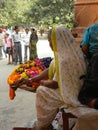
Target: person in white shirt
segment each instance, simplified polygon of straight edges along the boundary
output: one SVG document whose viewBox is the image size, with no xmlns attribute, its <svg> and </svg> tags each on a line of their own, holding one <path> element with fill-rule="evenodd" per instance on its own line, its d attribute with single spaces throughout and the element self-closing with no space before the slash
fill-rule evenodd
<svg viewBox="0 0 98 130">
<path fill-rule="evenodd" d="M 29 28 L 25 28 L 25 34 L 23 36 L 24 48 L 24 60 L 25 62 L 28 58 L 28 56 L 29 52 L 28 54 L 29 48 L 30 35 Z"/>
<path fill-rule="evenodd" d="M 0 27 L 0 59 L 4 58 L 3 57 L 3 50 L 2 52 L 4 45 L 4 36 L 2 32 L 2 29 Z"/>
<path fill-rule="evenodd" d="M 15 26 L 14 31 L 12 35 L 13 44 L 14 52 L 14 61 L 15 63 L 14 64 L 16 65 L 18 61 L 19 58 L 19 62 L 21 65 L 22 61 L 22 53 L 21 40 L 21 34 L 19 32 L 19 27 L 17 26 Z"/>
</svg>

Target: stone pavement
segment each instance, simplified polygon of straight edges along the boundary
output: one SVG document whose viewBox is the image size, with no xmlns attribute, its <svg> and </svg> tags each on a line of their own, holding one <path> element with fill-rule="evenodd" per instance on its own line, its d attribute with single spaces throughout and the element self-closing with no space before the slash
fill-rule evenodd
<svg viewBox="0 0 98 130">
<path fill-rule="evenodd" d="M 2 60 L 0 60 L 0 130 L 13 130 L 13 127 L 32 127 L 32 125 L 36 119 L 36 114 L 35 101 L 36 97 L 35 93 L 27 92 L 28 91 L 18 89 L 16 92 L 16 96 L 14 100 L 10 100 L 9 97 L 9 87 L 7 83 L 7 79 L 9 75 L 12 71 L 14 69 L 15 65 L 7 65 L 7 59 L 5 58 Z M 41 40 L 39 40 L 37 44 L 37 49 L 39 58 L 42 58 L 43 56 L 48 57 L 46 56 L 51 56 L 53 55 L 51 49 L 49 47 L 49 42 L 43 39 Z M 45 51 L 42 50 L 43 46 L 45 49 Z M 23 52 L 22 54 L 24 54 L 24 49 Z"/>
<path fill-rule="evenodd" d="M 0 130 L 12 130 L 13 127 L 27 127 L 27 126 L 31 127 L 33 123 L 32 120 L 33 122 L 36 118 L 35 100 L 35 93 L 28 92 L 23 90 L 20 90 L 20 89 L 16 91 L 16 96 L 14 100 L 10 100 L 9 97 L 9 87 L 7 83 L 7 79 L 9 75 L 12 71 L 15 66 L 13 65 L 7 65 L 7 59 L 2 59 L 4 60 L 0 60 Z"/>
<path fill-rule="evenodd" d="M 7 83 L 7 79 L 9 75 L 13 70 L 15 66 L 16 65 L 7 65 L 7 59 L 2 59 L 4 60 L 0 60 L 0 130 L 13 130 L 14 127 L 25 127 L 32 128 L 30 127 L 34 126 L 34 122 L 36 121 L 36 108 L 35 104 L 36 100 L 36 94 L 34 93 L 19 89 L 16 92 L 16 96 L 13 101 L 9 99 L 9 87 Z M 61 120 L 59 125 L 59 129 L 57 130 L 62 130 L 62 120 Z"/>
</svg>

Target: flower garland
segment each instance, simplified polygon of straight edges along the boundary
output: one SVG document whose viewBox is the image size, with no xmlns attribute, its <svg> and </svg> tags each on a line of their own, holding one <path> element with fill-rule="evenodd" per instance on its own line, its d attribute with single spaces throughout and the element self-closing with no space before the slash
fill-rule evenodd
<svg viewBox="0 0 98 130">
<path fill-rule="evenodd" d="M 47 57 L 49 58 L 37 59 L 39 58 L 32 60 L 34 61 L 29 60 L 27 61 L 23 64 L 21 64 L 15 68 L 11 74 L 9 76 L 7 80 L 9 87 L 10 85 L 9 96 L 11 100 L 13 100 L 16 94 L 15 93 L 15 89 L 14 89 L 11 87 L 17 83 L 17 81 L 18 81 L 23 78 L 27 78 L 25 79 L 31 78 L 39 74 L 48 67 L 52 59 L 52 58 Z M 34 82 L 32 84 L 33 89 L 34 88 L 35 88 L 39 86 L 41 84 Z"/>
</svg>

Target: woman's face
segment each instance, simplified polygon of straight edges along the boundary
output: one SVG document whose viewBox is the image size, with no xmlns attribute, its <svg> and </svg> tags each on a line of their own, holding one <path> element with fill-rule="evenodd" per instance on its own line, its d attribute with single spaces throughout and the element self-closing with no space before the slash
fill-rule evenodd
<svg viewBox="0 0 98 130">
<path fill-rule="evenodd" d="M 48 39 L 50 48 L 53 50 L 52 40 L 51 37 L 52 33 L 52 29 L 51 28 L 48 32 Z"/>
<path fill-rule="evenodd" d="M 48 38 L 50 48 L 53 50 L 52 42 L 51 37 L 49 40 Z"/>
</svg>

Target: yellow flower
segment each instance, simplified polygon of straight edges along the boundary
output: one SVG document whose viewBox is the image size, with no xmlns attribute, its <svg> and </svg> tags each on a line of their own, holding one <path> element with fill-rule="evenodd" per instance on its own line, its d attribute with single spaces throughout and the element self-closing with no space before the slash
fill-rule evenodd
<svg viewBox="0 0 98 130">
<path fill-rule="evenodd" d="M 34 61 L 30 63 L 30 66 L 35 66 L 35 62 Z"/>
<path fill-rule="evenodd" d="M 19 69 L 21 73 L 22 72 L 25 70 L 22 68 Z"/>
<path fill-rule="evenodd" d="M 25 72 L 24 72 L 20 74 L 21 78 L 28 78 L 28 77 Z"/>
</svg>

